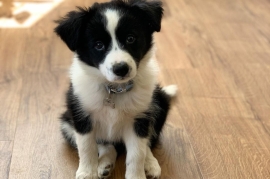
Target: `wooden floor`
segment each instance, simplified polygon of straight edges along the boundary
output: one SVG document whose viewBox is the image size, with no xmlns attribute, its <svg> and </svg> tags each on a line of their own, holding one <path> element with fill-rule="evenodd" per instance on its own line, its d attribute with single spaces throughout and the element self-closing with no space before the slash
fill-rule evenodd
<svg viewBox="0 0 270 179">
<path fill-rule="evenodd" d="M 270 178 L 270 6 L 270 0 L 165 0 L 165 16 L 163 20 L 161 33 L 156 34 L 157 56 L 161 68 L 160 77 L 162 84 L 178 84 L 179 88 L 178 96 L 174 103 L 161 139 L 161 145 L 153 152 L 161 164 L 162 172 L 161 179 L 265 179 Z M 78 159 L 76 151 L 68 147 L 60 134 L 58 117 L 64 108 L 64 94 L 68 85 L 68 76 L 67 71 L 71 61 L 72 54 L 53 32 L 55 24 L 51 22 L 79 5 L 87 6 L 92 4 L 93 0 L 67 0 L 30 28 L 24 29 L 0 29 L 0 179 L 23 179 L 72 179 L 78 166 Z M 125 170 L 124 156 L 120 156 L 112 179 L 123 179 Z"/>
</svg>

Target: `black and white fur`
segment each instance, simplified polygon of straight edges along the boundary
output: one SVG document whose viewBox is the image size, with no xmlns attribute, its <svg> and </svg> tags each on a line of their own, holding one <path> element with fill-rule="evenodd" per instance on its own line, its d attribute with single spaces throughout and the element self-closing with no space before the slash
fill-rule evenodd
<svg viewBox="0 0 270 179">
<path fill-rule="evenodd" d="M 144 179 L 148 176 L 159 177 L 161 173 L 161 169 L 151 150 L 157 141 L 166 119 L 170 104 L 171 97 L 175 96 L 178 87 L 173 85 L 162 88 L 157 85 L 157 79 L 158 67 L 154 58 L 153 41 L 153 32 L 160 32 L 163 9 L 160 1 L 130 0 L 118 0 L 106 3 L 95 3 L 92 7 L 84 9 L 80 8 L 76 11 L 69 12 L 66 17 L 58 21 L 59 25 L 54 30 L 75 54 L 70 71 L 71 84 L 67 94 L 67 110 L 62 116 L 62 134 L 70 144 L 77 148 L 80 160 L 78 169 L 76 173 L 76 179 L 88 179 L 107 178 L 113 170 L 118 151 L 124 143 L 127 153 L 125 179 Z M 103 102 L 108 93 L 103 85 L 108 82 L 115 83 L 124 83 L 133 79 L 134 85 L 133 90 L 120 94 L 112 95 L 116 107 L 105 106 Z"/>
</svg>

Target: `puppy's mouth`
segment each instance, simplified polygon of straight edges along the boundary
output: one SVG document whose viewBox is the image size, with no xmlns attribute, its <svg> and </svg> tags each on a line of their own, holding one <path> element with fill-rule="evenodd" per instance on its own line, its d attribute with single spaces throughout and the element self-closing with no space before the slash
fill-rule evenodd
<svg viewBox="0 0 270 179">
<path fill-rule="evenodd" d="M 108 80 L 109 82 L 113 83 L 122 84 L 120 83 L 125 83 L 133 79 L 135 77 L 131 77 L 129 73 L 127 76 L 123 77 L 116 76 L 113 80 Z"/>
</svg>

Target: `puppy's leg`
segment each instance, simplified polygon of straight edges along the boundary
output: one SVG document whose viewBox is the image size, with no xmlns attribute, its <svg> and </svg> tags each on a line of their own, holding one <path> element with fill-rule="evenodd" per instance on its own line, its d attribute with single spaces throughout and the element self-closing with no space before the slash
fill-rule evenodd
<svg viewBox="0 0 270 179">
<path fill-rule="evenodd" d="M 125 178 L 128 179 L 146 179 L 146 177 L 144 169 L 145 158 L 146 154 L 146 150 L 148 139 L 146 138 L 140 137 L 136 134 L 132 125 L 125 129 L 124 133 L 124 137 L 123 137 L 127 152 L 126 163 L 126 171 Z"/>
<path fill-rule="evenodd" d="M 67 126 L 62 127 L 62 131 L 66 139 L 68 139 L 73 145 L 75 137 L 76 146 L 78 150 L 79 158 L 79 165 L 78 169 L 76 173 L 76 179 L 98 179 L 98 171 L 97 173 L 98 165 L 98 150 L 96 140 L 96 135 L 95 128 L 88 112 L 84 111 L 77 95 L 74 94 L 72 85 L 71 84 L 67 94 L 67 110 L 62 117 L 63 122 L 70 124 Z M 73 127 L 76 131 L 72 132 L 71 131 Z"/>
<path fill-rule="evenodd" d="M 159 164 L 157 160 L 153 155 L 151 150 L 147 145 L 147 152 L 145 162 L 145 171 L 147 176 L 153 178 L 159 178 L 161 174 L 161 169 Z"/>
<path fill-rule="evenodd" d="M 98 176 L 101 178 L 106 178 L 110 176 L 114 168 L 117 155 L 117 153 L 114 146 L 110 144 L 98 144 L 99 161 L 98 166 Z"/>
<path fill-rule="evenodd" d="M 76 179 L 98 179 L 98 174 L 97 170 L 98 166 L 98 150 L 95 137 L 94 131 L 89 132 L 84 134 L 75 133 L 76 141 L 77 146 L 79 155 L 79 167 L 76 173 Z"/>
</svg>

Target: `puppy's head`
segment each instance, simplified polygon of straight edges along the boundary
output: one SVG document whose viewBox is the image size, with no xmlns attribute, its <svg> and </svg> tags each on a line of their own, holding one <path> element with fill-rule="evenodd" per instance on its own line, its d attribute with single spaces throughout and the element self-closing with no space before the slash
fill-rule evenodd
<svg viewBox="0 0 270 179">
<path fill-rule="evenodd" d="M 97 68 L 108 81 L 119 83 L 125 82 L 135 77 L 139 66 L 140 62 L 151 48 L 152 44 L 152 35 L 155 31 L 159 33 L 161 26 L 161 20 L 163 11 L 161 1 L 152 1 L 148 2 L 144 0 L 117 0 L 110 2 L 100 4 L 96 3 L 91 7 L 87 9 L 80 8 L 76 11 L 69 12 L 66 17 L 56 22 L 59 24 L 55 29 L 55 31 L 67 45 L 69 49 L 77 53 L 80 59 L 88 65 Z"/>
</svg>

